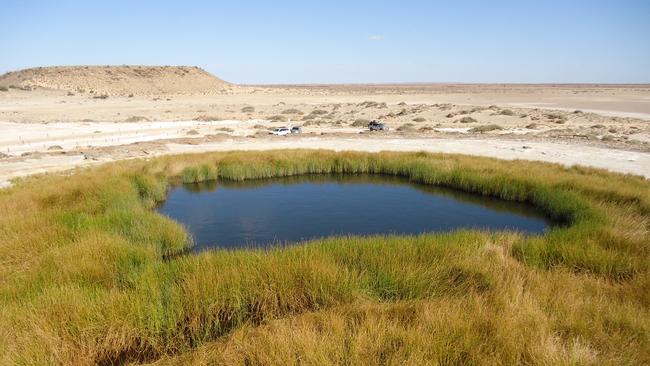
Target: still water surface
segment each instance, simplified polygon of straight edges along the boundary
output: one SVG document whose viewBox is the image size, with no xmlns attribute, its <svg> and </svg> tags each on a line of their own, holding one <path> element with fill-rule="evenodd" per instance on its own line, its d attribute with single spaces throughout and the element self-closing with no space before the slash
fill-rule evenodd
<svg viewBox="0 0 650 366">
<path fill-rule="evenodd" d="M 309 239 L 337 235 L 412 234 L 449 231 L 462 228 L 472 228 L 492 230 L 511 230 L 531 234 L 543 233 L 551 224 L 545 217 L 530 206 L 431 186 L 411 183 L 406 179 L 379 175 L 307 175 L 296 177 L 250 180 L 242 182 L 216 181 L 181 185 L 172 189 L 166 201 L 158 207 L 159 212 L 185 225 L 194 238 L 197 250 L 209 248 L 232 248 L 300 242 Z"/>
</svg>

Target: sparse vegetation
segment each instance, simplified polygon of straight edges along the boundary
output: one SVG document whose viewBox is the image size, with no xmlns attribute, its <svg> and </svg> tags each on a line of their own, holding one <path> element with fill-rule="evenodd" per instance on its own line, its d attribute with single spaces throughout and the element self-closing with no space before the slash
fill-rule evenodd
<svg viewBox="0 0 650 366">
<path fill-rule="evenodd" d="M 275 115 L 267 117 L 267 121 L 268 120 L 272 122 L 287 122 L 287 117 L 282 115 Z"/>
<path fill-rule="evenodd" d="M 539 124 L 535 123 L 531 123 L 526 126 L 527 129 L 536 129 L 540 127 Z"/>
<path fill-rule="evenodd" d="M 109 97 L 109 95 L 107 94 L 97 94 L 99 95 L 95 95 L 91 98 L 96 99 L 108 99 Z M 92 90 L 91 93 L 94 93 Z"/>
<path fill-rule="evenodd" d="M 466 116 L 459 120 L 460 123 L 474 123 L 478 122 L 475 118 L 468 116 Z"/>
<path fill-rule="evenodd" d="M 382 109 L 387 108 L 387 103 L 383 102 L 379 103 L 380 102 L 370 101 L 365 101 L 357 105 L 363 108 L 377 108 Z"/>
<path fill-rule="evenodd" d="M 255 112 L 255 107 L 251 106 L 245 106 L 247 107 L 243 107 L 241 110 L 242 113 L 251 113 Z"/>
<path fill-rule="evenodd" d="M 490 125 L 485 125 L 477 126 L 471 129 L 470 128 L 470 132 L 475 133 L 483 133 L 498 130 L 503 130 L 503 127 L 500 126 L 495 124 L 488 124 Z"/>
<path fill-rule="evenodd" d="M 646 364 L 650 362 L 649 257 L 650 183 L 645 179 L 579 167 L 568 168 L 553 164 L 424 153 L 350 153 L 278 151 L 188 155 L 115 163 L 68 176 L 46 175 L 16 182 L 15 187 L 0 192 L 0 309 L 0 355 L 3 364 L 120 364 L 160 360 L 163 364 L 322 364 L 520 364 Z M 215 178 L 238 180 L 292 175 L 305 173 L 369 173 L 399 175 L 421 184 L 435 184 L 533 205 L 563 224 L 540 236 L 525 237 L 517 233 L 468 231 L 410 236 L 328 238 L 296 246 L 262 250 L 217 251 L 180 256 L 192 243 L 181 226 L 151 210 L 164 197 L 169 181 L 197 182 Z"/>
<path fill-rule="evenodd" d="M 312 113 L 309 114 L 317 116 L 320 115 L 324 115 L 328 113 L 328 111 L 320 109 L 316 109 L 310 112 Z"/>
<path fill-rule="evenodd" d="M 501 115 L 510 116 L 514 116 L 515 114 L 512 110 L 506 109 L 499 111 L 500 116 Z"/>
<path fill-rule="evenodd" d="M 559 124 L 563 124 L 567 122 L 567 118 L 564 115 L 560 114 L 549 113 L 544 116 L 552 122 Z"/>
<path fill-rule="evenodd" d="M 142 116 L 132 116 L 126 119 L 125 118 L 125 122 L 145 122 L 150 120 L 146 117 Z"/>
<path fill-rule="evenodd" d="M 357 119 L 350 125 L 353 127 L 367 127 L 370 121 L 366 119 Z"/>
<path fill-rule="evenodd" d="M 196 117 L 192 120 L 197 121 L 206 122 L 217 121 L 226 120 L 223 118 L 219 116 L 209 115 L 207 115 L 203 114 Z"/>
<path fill-rule="evenodd" d="M 0 86 L 0 91 L 5 92 L 6 92 L 10 89 L 6 86 Z"/>
<path fill-rule="evenodd" d="M 419 123 L 425 122 L 428 120 L 425 118 L 421 117 L 417 117 L 413 119 L 413 121 Z"/>
<path fill-rule="evenodd" d="M 293 108 L 292 109 L 288 109 L 281 112 L 283 114 L 298 115 L 302 115 L 305 113 L 297 109 Z M 313 115 L 313 112 L 312 113 Z"/>
<path fill-rule="evenodd" d="M 193 129 L 190 130 L 186 132 L 188 133 L 185 134 L 190 135 L 199 135 L 199 132 L 197 130 Z"/>
<path fill-rule="evenodd" d="M 47 148 L 48 151 L 59 150 L 63 150 L 63 147 L 59 145 L 52 145 Z"/>
<path fill-rule="evenodd" d="M 406 123 L 397 128 L 398 131 L 403 132 L 412 132 L 416 131 L 415 125 L 412 123 Z"/>
</svg>

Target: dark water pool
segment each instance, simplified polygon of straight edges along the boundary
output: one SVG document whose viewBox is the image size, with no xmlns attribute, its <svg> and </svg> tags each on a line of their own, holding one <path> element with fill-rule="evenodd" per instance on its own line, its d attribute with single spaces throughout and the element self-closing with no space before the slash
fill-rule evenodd
<svg viewBox="0 0 650 366">
<path fill-rule="evenodd" d="M 544 232 L 551 224 L 545 217 L 527 205 L 499 200 L 431 186 L 410 183 L 406 179 L 375 175 L 308 175 L 304 176 L 238 182 L 218 181 L 182 185 L 172 189 L 166 201 L 158 207 L 159 212 L 185 225 L 193 236 L 198 250 L 209 248 L 232 248 L 246 246 L 266 246 L 334 235 L 407 234 L 447 231 L 462 228 L 501 230 L 505 229 L 535 234 Z"/>
</svg>

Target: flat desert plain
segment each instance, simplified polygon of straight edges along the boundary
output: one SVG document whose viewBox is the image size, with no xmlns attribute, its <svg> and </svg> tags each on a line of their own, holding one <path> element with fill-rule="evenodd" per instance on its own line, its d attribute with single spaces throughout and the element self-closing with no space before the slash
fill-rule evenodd
<svg viewBox="0 0 650 366">
<path fill-rule="evenodd" d="M 60 67 L 29 69 L 0 76 L 0 186 L 9 186 L 13 179 L 37 173 L 57 172 L 118 160 L 187 152 L 286 149 L 317 149 L 367 151 L 423 151 L 477 155 L 508 159 L 540 160 L 571 166 L 576 165 L 650 177 L 650 85 L 409 84 L 399 85 L 236 85 L 225 82 L 196 67 L 95 66 L 91 67 Z M 300 126 L 303 133 L 287 136 L 274 136 L 269 131 L 282 126 Z M 390 131 L 370 132 L 367 128 L 368 121 L 378 119 L 390 126 Z"/>
</svg>

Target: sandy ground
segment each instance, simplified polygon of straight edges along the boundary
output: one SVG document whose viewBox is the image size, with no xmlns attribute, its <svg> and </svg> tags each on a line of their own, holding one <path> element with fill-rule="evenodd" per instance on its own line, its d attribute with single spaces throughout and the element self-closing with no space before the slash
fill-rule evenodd
<svg viewBox="0 0 650 366">
<path fill-rule="evenodd" d="M 368 151 L 424 151 L 471 154 L 506 159 L 523 159 L 553 162 L 568 165 L 583 165 L 650 177 L 650 86 L 446 85 L 375 86 L 306 86 L 272 87 L 238 86 L 226 95 L 179 95 L 94 98 L 85 94 L 74 94 L 53 90 L 11 90 L 0 93 L 0 186 L 7 186 L 12 178 L 38 173 L 58 171 L 110 161 L 185 152 L 295 148 Z M 303 126 L 303 135 L 288 137 L 268 136 L 268 130 L 280 126 Z M 366 121 L 377 118 L 389 124 L 391 131 L 384 133 L 370 133 L 365 129 Z"/>
</svg>

